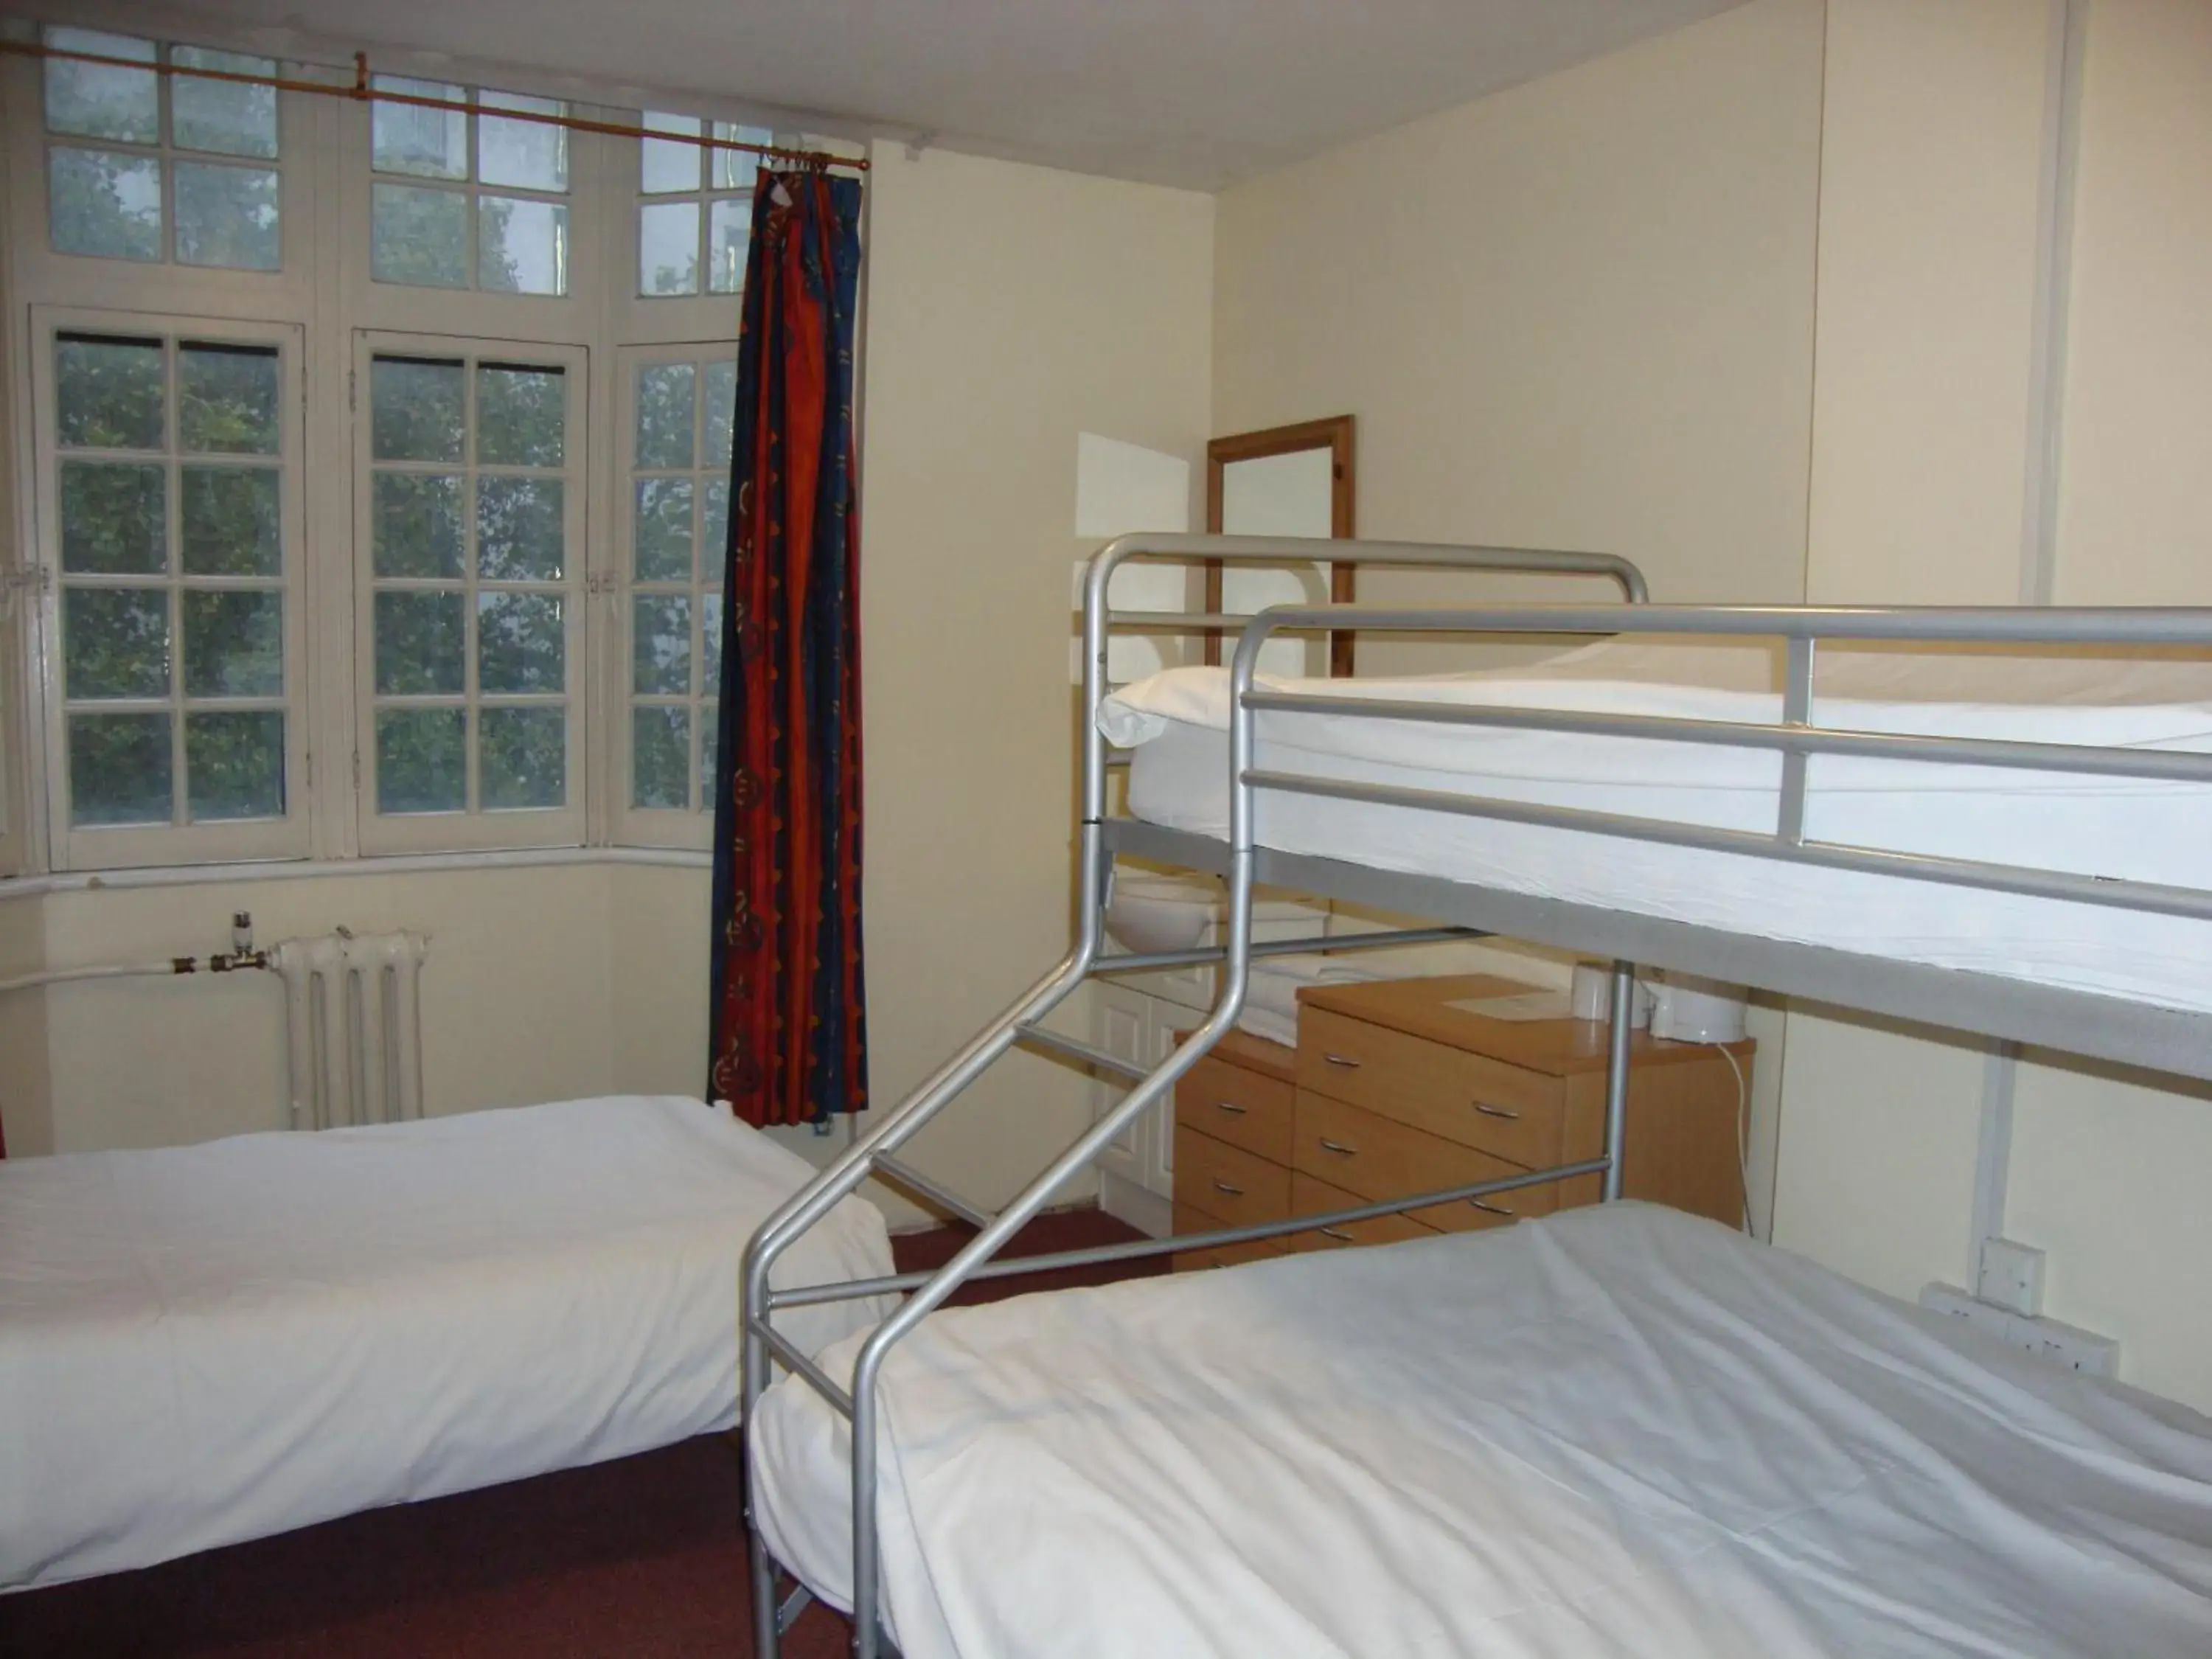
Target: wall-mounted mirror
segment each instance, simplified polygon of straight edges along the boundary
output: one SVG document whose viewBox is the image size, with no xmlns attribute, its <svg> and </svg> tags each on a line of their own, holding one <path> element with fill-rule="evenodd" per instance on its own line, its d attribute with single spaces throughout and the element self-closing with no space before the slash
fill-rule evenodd
<svg viewBox="0 0 2212 1659">
<path fill-rule="evenodd" d="M 1345 539 L 1355 534 L 1354 419 L 1347 415 L 1214 439 L 1208 444 L 1207 529 L 1212 533 Z M 1346 562 L 1318 560 L 1280 566 L 1236 566 L 1210 561 L 1206 570 L 1206 609 L 1245 614 L 1281 603 L 1352 602 L 1356 592 L 1355 568 Z M 1264 647 L 1260 665 L 1270 672 L 1292 676 L 1351 675 L 1353 666 L 1354 635 L 1344 631 L 1322 639 L 1280 638 Z M 1222 660 L 1222 635 L 1217 630 L 1206 641 L 1206 661 Z"/>
</svg>

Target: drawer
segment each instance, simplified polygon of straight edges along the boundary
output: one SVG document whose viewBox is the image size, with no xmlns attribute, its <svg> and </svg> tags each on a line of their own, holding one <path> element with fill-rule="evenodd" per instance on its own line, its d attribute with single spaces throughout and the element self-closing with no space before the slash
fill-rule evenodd
<svg viewBox="0 0 2212 1659">
<path fill-rule="evenodd" d="M 1289 1213 L 1289 1170 L 1284 1166 L 1177 1123 L 1175 1138 L 1174 1199 L 1176 1205 L 1199 1211 L 1224 1224 L 1249 1224 L 1279 1219 Z"/>
<path fill-rule="evenodd" d="M 1248 1261 L 1269 1259 L 1289 1253 L 1288 1241 L 1279 1237 L 1228 1246 L 1176 1253 L 1173 1259 L 1174 1270 L 1180 1271 L 1240 1265 Z M 1181 1204 L 1175 1206 L 1173 1224 L 1176 1235 L 1195 1234 L 1216 1229 L 1224 1224 L 1208 1214 Z"/>
<path fill-rule="evenodd" d="M 1404 1215 L 1388 1215 L 1361 1221 L 1334 1225 L 1325 1231 L 1316 1231 L 1293 1235 L 1293 1249 L 1302 1251 L 1360 1245 L 1384 1244 L 1435 1236 L 1437 1231 Z M 1316 1213 L 1353 1206 L 1363 1201 L 1361 1196 L 1297 1172 L 1293 1172 L 1291 1200 L 1295 1213 Z"/>
<path fill-rule="evenodd" d="M 1439 1231 L 1475 1231 L 1509 1224 L 1519 1219 L 1545 1216 L 1577 1200 L 1562 1198 L 1560 1182 L 1548 1182 L 1478 1199 L 1425 1206 L 1407 1213 Z"/>
<path fill-rule="evenodd" d="M 1290 1162 L 1294 1090 L 1291 1085 L 1208 1055 L 1200 1060 L 1176 1088 L 1176 1120 L 1214 1139 L 1248 1150 L 1273 1163 L 1287 1165 Z"/>
<path fill-rule="evenodd" d="M 1413 1127 L 1492 1154 L 1528 1169 L 1560 1164 L 1565 1115 L 1564 1079 L 1309 1006 L 1302 1010 L 1297 1071 L 1299 1089 L 1359 1106 Z"/>
<path fill-rule="evenodd" d="M 1510 1176 L 1522 1172 L 1522 1166 L 1355 1106 L 1301 1089 L 1297 1096 L 1292 1164 L 1296 1170 L 1371 1200 Z"/>
</svg>

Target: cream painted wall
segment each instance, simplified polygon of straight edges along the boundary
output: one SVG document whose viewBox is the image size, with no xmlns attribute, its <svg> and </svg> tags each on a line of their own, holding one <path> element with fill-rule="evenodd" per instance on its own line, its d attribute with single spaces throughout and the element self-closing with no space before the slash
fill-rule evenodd
<svg viewBox="0 0 2212 1659">
<path fill-rule="evenodd" d="M 1226 432 L 1349 411 L 1359 419 L 1359 528 L 1364 536 L 1590 548 L 1630 555 L 1664 599 L 1795 600 L 1802 595 L 1820 45 L 1819 0 L 1762 0 L 1635 48 L 1335 150 L 1224 193 L 1217 258 L 1215 424 Z M 1363 576 L 1362 597 L 1389 597 L 1395 583 L 1377 572 Z"/>
<path fill-rule="evenodd" d="M 1094 547 L 1073 535 L 1077 434 L 1085 430 L 1196 459 L 1210 431 L 1212 198 L 932 151 L 914 161 L 888 143 L 875 150 L 867 353 L 864 614 L 869 830 L 866 895 L 874 1097 L 887 1103 L 935 1067 L 1066 951 L 1070 911 L 1073 714 L 1067 655 L 1070 565 Z M 988 1203 L 1005 1200 L 1088 1121 L 1087 1085 L 1054 1062 L 1024 1056 L 1008 1060 L 913 1147 L 914 1162 Z"/>
<path fill-rule="evenodd" d="M 1821 152 L 1818 305 L 1805 598 L 1812 603 L 2014 603 L 2019 592 L 2048 35 L 2045 9 L 2025 0 L 1961 0 L 1935 8 L 1910 0 L 1829 0 Z M 1802 1010 L 1792 1015 L 1777 1178 L 1775 1239 L 1881 1289 L 1910 1297 L 1928 1279 L 1969 1278 L 1974 1156 L 1985 1051 L 1972 1041 Z"/>
<path fill-rule="evenodd" d="M 1214 406 L 1218 430 L 1232 431 L 1350 411 L 1358 418 L 1359 530 L 1369 537 L 1601 549 L 1633 556 L 1662 599 L 1796 601 L 1803 596 L 1822 17 L 1819 0 L 1760 0 L 1679 33 L 1316 158 L 1223 194 L 1217 243 Z M 1760 1051 L 1750 1139 L 1754 1213 L 1765 1220 L 1784 1047 L 1779 1011 L 1753 1012 Z M 1466 656 L 1451 646 L 1382 650 L 1363 642 L 1363 671 Z M 1401 573 L 1363 572 L 1363 599 L 1450 591 Z M 1494 580 L 1458 590 L 1474 596 L 1531 590 Z M 1550 586 L 1547 596 L 1613 597 Z"/>
<path fill-rule="evenodd" d="M 2051 13 L 2024 0 L 1956 0 L 1941 8 L 1895 0 L 1831 0 L 1808 596 L 1817 600 L 2009 603 L 2020 591 L 2037 200 Z M 2177 0 L 2088 0 L 2063 386 L 2054 593 L 2062 604 L 2205 604 L 2212 598 L 2212 9 Z M 2018 1068 L 2006 1233 L 2049 1252 L 2046 1311 L 2120 1338 L 2127 1379 L 2203 1407 L 2212 1407 L 2212 1314 L 2191 1266 L 2203 1250 L 2203 1207 L 2187 1180 L 2212 1160 L 2212 1095 L 2042 1055 Z M 1851 1024 L 1793 1017 L 1781 1153 L 1778 1239 L 1900 1295 L 1970 1272 L 1972 1168 L 1984 1061 L 1969 1046 L 1874 1035 Z"/>
</svg>

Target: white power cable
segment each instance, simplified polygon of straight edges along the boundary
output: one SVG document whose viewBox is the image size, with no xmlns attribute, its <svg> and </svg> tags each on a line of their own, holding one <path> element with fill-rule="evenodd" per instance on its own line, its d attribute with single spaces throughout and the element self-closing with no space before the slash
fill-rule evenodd
<svg viewBox="0 0 2212 1659">
<path fill-rule="evenodd" d="M 1747 1079 L 1741 1065 L 1730 1049 L 1724 1044 L 1716 1044 L 1717 1048 L 1734 1073 L 1739 1091 L 1738 1109 L 1735 1119 L 1737 1150 L 1742 1203 L 1743 1231 L 1756 1238 L 1751 1211 L 1747 1146 L 1747 1122 L 1749 1102 Z"/>
</svg>

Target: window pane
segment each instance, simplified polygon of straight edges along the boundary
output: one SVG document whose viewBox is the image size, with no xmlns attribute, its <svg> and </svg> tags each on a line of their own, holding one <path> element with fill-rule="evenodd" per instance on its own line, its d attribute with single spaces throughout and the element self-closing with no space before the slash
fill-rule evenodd
<svg viewBox="0 0 2212 1659">
<path fill-rule="evenodd" d="M 483 195 L 479 198 L 479 284 L 485 290 L 550 295 L 565 295 L 568 289 L 568 209 L 564 204 Z"/>
<path fill-rule="evenodd" d="M 112 464 L 65 460 L 59 466 L 62 568 L 70 574 L 156 574 L 167 569 L 164 467 L 159 464 Z"/>
<path fill-rule="evenodd" d="M 170 647 L 167 592 L 162 588 L 86 588 L 65 587 L 63 603 L 66 693 L 70 699 L 168 697 L 170 691 Z"/>
<path fill-rule="evenodd" d="M 751 190 L 763 158 L 751 152 L 720 149 L 713 152 L 712 184 L 714 189 Z M 717 121 L 714 124 L 713 134 L 716 138 L 765 145 L 775 142 L 770 130 Z"/>
<path fill-rule="evenodd" d="M 636 595 L 634 599 L 633 653 L 633 690 L 640 694 L 689 695 L 691 690 L 691 602 L 689 595 Z"/>
<path fill-rule="evenodd" d="M 647 139 L 641 141 L 641 191 L 648 194 L 699 190 L 701 185 L 702 149 L 695 143 Z M 698 118 L 647 112 L 640 124 L 648 131 L 698 137 L 702 131 L 702 124 Z"/>
<path fill-rule="evenodd" d="M 563 484 L 559 479 L 480 477 L 477 482 L 477 572 L 483 580 L 560 580 L 564 576 Z"/>
<path fill-rule="evenodd" d="M 631 759 L 633 805 L 640 808 L 682 810 L 689 806 L 690 714 L 686 708 L 647 706 L 634 708 Z"/>
<path fill-rule="evenodd" d="M 693 544 L 693 485 L 690 479 L 641 479 L 636 482 L 634 563 L 635 579 L 641 581 L 672 580 L 689 581 L 692 573 Z"/>
<path fill-rule="evenodd" d="M 276 89 L 180 76 L 172 79 L 172 125 L 173 143 L 180 148 L 272 159 L 278 154 Z M 176 65 L 252 76 L 274 76 L 276 65 L 270 59 L 180 45 L 171 49 L 171 59 Z"/>
<path fill-rule="evenodd" d="M 181 596 L 185 653 L 185 691 L 187 697 L 281 696 L 283 692 L 283 595 L 273 590 L 216 591 L 187 589 Z"/>
<path fill-rule="evenodd" d="M 276 171 L 179 161 L 174 164 L 177 226 L 176 256 L 179 263 L 234 269 L 276 271 L 282 264 L 278 198 L 280 177 Z"/>
<path fill-rule="evenodd" d="M 482 804 L 486 811 L 558 807 L 565 803 L 566 710 L 558 707 L 485 708 L 479 713 Z"/>
<path fill-rule="evenodd" d="M 188 453 L 276 454 L 279 449 L 279 355 L 274 349 L 203 343 L 181 344 L 178 356 L 179 398 L 179 447 Z"/>
<path fill-rule="evenodd" d="M 157 339 L 108 338 L 58 333 L 54 345 L 58 442 L 65 447 L 161 449 L 164 447 L 165 384 L 162 343 Z"/>
<path fill-rule="evenodd" d="M 464 574 L 460 477 L 451 476 L 378 471 L 373 477 L 373 571 L 376 576 L 457 579 Z"/>
<path fill-rule="evenodd" d="M 694 456 L 695 370 L 689 362 L 642 366 L 637 375 L 637 416 L 635 465 L 641 468 L 690 468 Z"/>
<path fill-rule="evenodd" d="M 188 815 L 194 822 L 279 817 L 284 813 L 284 714 L 279 710 L 189 714 L 185 720 L 185 735 Z"/>
<path fill-rule="evenodd" d="M 718 798 L 716 775 L 720 736 L 719 706 L 714 701 L 707 701 L 701 705 L 699 715 L 701 728 L 701 771 L 699 800 L 702 810 L 710 814 L 715 811 Z"/>
<path fill-rule="evenodd" d="M 477 369 L 477 459 L 482 464 L 557 468 L 563 464 L 567 381 L 562 369 L 483 363 Z"/>
<path fill-rule="evenodd" d="M 459 592 L 380 592 L 374 596 L 375 690 L 385 695 L 455 695 L 464 690 L 465 655 L 465 596 Z"/>
<path fill-rule="evenodd" d="M 650 296 L 691 295 L 698 292 L 699 204 L 694 201 L 642 205 L 640 210 L 640 294 Z"/>
<path fill-rule="evenodd" d="M 708 575 L 718 578 L 726 564 L 729 537 L 728 484 L 726 477 L 717 477 L 706 481 L 702 518 L 703 557 Z"/>
<path fill-rule="evenodd" d="M 704 401 L 706 422 L 701 464 L 709 466 L 727 466 L 732 458 L 734 406 L 736 393 L 736 365 L 733 359 L 702 364 L 700 372 L 700 394 Z"/>
<path fill-rule="evenodd" d="M 478 595 L 478 675 L 480 689 L 484 695 L 561 692 L 566 689 L 563 601 L 558 595 L 532 592 L 484 592 Z"/>
<path fill-rule="evenodd" d="M 163 257 L 160 162 L 154 158 L 59 146 L 51 151 L 49 186 L 50 229 L 53 247 L 60 253 L 157 261 Z"/>
<path fill-rule="evenodd" d="M 46 120 L 50 131 L 149 144 L 159 143 L 159 110 L 156 76 L 153 71 L 49 58 L 45 64 Z M 46 29 L 45 43 L 57 50 L 154 63 L 155 46 L 149 40 L 76 28 Z"/>
<path fill-rule="evenodd" d="M 702 670 L 701 688 L 703 694 L 710 697 L 718 695 L 721 672 L 723 627 L 721 592 L 718 591 L 703 593 L 702 607 Z"/>
<path fill-rule="evenodd" d="M 449 461 L 462 460 L 465 422 L 463 369 L 460 362 L 378 356 L 372 362 L 371 388 L 373 408 L 372 447 L 374 459 Z"/>
<path fill-rule="evenodd" d="M 280 522 L 281 473 L 274 467 L 205 467 L 185 465 L 180 469 L 180 529 L 182 569 L 191 575 L 273 576 L 280 574 L 282 560 Z"/>
<path fill-rule="evenodd" d="M 372 104 L 373 167 L 378 171 L 453 179 L 467 178 L 467 117 L 464 113 L 378 100 Z M 467 94 L 463 87 L 380 75 L 371 82 L 375 90 L 453 102 L 465 102 Z"/>
<path fill-rule="evenodd" d="M 466 288 L 468 203 L 466 196 L 456 191 L 379 183 L 373 187 L 371 269 L 375 280 L 395 283 L 453 288 Z"/>
<path fill-rule="evenodd" d="M 732 294 L 741 291 L 744 284 L 752 204 L 750 197 L 714 200 L 709 207 L 708 254 L 710 292 Z"/>
<path fill-rule="evenodd" d="M 173 763 L 168 714 L 71 715 L 68 737 L 72 823 L 77 827 L 170 822 L 173 815 Z"/>
<path fill-rule="evenodd" d="M 466 716 L 461 708 L 380 710 L 376 717 L 376 757 L 378 811 L 387 814 L 463 811 L 466 805 Z"/>
<path fill-rule="evenodd" d="M 550 191 L 565 191 L 568 187 L 567 131 L 561 127 L 534 122 L 503 118 L 489 113 L 478 116 L 478 179 L 484 184 Z M 479 97 L 479 109 L 521 111 L 551 116 L 563 115 L 567 107 L 561 101 L 484 91 Z"/>
</svg>

